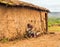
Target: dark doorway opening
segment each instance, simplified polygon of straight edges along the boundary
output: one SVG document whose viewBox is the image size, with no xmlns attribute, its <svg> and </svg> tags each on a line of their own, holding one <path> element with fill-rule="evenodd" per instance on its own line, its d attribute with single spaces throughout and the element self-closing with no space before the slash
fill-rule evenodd
<svg viewBox="0 0 60 47">
<path fill-rule="evenodd" d="M 47 13 L 45 13 L 45 17 L 46 25 L 46 32 L 48 32 L 48 18 Z"/>
</svg>

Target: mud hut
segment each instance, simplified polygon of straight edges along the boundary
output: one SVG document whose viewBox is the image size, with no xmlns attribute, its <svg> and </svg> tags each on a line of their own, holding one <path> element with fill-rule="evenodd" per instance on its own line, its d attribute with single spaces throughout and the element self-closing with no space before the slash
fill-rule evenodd
<svg viewBox="0 0 60 47">
<path fill-rule="evenodd" d="M 45 8 L 41 7 L 28 3 L 20 1 L 15 1 L 7 0 L 9 1 L 5 0 L 1 0 L 3 1 L 0 1 L 0 39 L 3 38 L 7 38 L 11 39 L 12 38 L 16 38 L 18 36 L 23 35 L 27 28 L 27 24 L 31 24 L 33 27 L 33 31 L 47 32 L 48 30 L 48 26 L 47 22 L 48 14 L 49 10 Z"/>
</svg>

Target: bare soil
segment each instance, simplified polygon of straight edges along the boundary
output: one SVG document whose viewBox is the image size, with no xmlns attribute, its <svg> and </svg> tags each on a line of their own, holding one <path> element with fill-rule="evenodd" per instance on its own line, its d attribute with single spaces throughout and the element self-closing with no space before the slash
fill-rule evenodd
<svg viewBox="0 0 60 47">
<path fill-rule="evenodd" d="M 53 34 L 49 34 L 43 35 L 37 38 L 32 38 L 21 40 L 17 40 L 4 43 L 1 43 L 0 41 L 0 47 L 60 47 L 60 32 Z"/>
</svg>

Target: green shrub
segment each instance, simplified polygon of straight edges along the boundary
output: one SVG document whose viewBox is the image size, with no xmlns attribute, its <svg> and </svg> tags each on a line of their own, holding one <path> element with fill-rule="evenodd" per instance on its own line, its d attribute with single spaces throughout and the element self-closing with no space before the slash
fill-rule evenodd
<svg viewBox="0 0 60 47">
<path fill-rule="evenodd" d="M 9 41 L 9 39 L 8 38 L 4 38 L 0 41 L 4 43 Z"/>
</svg>

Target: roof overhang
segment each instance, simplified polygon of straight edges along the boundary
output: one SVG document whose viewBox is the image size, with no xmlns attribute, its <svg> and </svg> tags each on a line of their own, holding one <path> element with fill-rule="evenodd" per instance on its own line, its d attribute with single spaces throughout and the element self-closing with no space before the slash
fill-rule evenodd
<svg viewBox="0 0 60 47">
<path fill-rule="evenodd" d="M 15 1 L 11 0 L 13 1 L 9 0 L 8 1 L 6 0 L 0 0 L 0 5 L 5 5 L 15 7 L 25 7 L 33 9 L 40 11 L 43 11 L 50 12 L 48 9 L 41 7 L 34 5 L 33 4 L 21 1 Z"/>
</svg>

